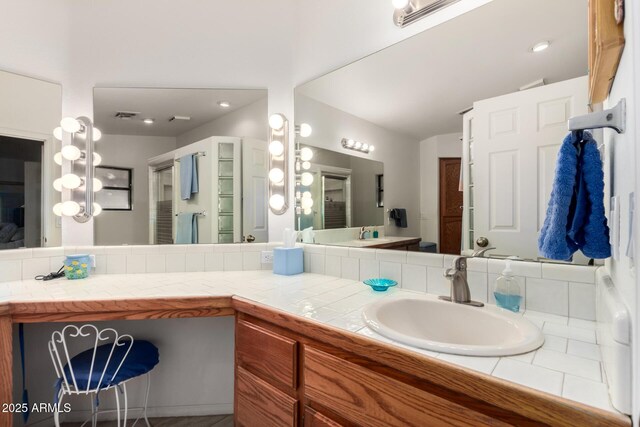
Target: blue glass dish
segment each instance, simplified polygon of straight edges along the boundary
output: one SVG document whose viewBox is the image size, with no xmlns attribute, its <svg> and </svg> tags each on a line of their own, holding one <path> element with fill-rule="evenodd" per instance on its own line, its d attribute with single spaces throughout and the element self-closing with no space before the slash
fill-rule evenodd
<svg viewBox="0 0 640 427">
<path fill-rule="evenodd" d="M 363 280 L 363 283 L 371 287 L 374 291 L 383 292 L 388 290 L 388 288 L 392 287 L 397 285 L 397 282 L 391 279 L 379 278 L 375 278 L 371 279 Z"/>
</svg>

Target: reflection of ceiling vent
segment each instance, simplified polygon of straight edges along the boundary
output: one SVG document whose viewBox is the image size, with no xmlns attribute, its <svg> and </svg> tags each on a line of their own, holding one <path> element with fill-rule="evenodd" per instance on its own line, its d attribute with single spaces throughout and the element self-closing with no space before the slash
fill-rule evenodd
<svg viewBox="0 0 640 427">
<path fill-rule="evenodd" d="M 115 113 L 115 118 L 126 120 L 129 120 L 136 117 L 136 116 L 140 114 L 141 113 L 136 112 L 124 111 L 119 111 Z"/>
<path fill-rule="evenodd" d="M 187 116 L 174 116 L 169 119 L 169 122 L 178 121 L 187 121 L 191 120 L 191 117 Z"/>
<path fill-rule="evenodd" d="M 404 27 L 439 10 L 460 0 L 410 0 L 404 9 L 396 9 L 393 18 L 396 25 L 400 27 Z"/>
</svg>

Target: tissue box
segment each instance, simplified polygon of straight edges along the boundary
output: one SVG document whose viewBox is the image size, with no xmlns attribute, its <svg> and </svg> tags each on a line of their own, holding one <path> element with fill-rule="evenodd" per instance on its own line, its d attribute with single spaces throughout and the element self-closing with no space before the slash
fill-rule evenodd
<svg viewBox="0 0 640 427">
<path fill-rule="evenodd" d="M 294 275 L 303 273 L 303 248 L 299 247 L 295 247 L 293 248 L 274 248 L 273 261 L 273 273 L 281 275 Z"/>
</svg>

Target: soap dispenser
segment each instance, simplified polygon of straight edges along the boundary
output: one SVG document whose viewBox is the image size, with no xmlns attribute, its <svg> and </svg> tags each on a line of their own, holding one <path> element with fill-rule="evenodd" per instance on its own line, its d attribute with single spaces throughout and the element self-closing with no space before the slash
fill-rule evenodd
<svg viewBox="0 0 640 427">
<path fill-rule="evenodd" d="M 517 279 L 514 275 L 510 265 L 512 261 L 507 259 L 505 268 L 500 276 L 496 279 L 494 291 L 494 295 L 497 305 L 502 308 L 515 312 L 518 312 L 520 308 L 521 298 L 521 290 Z"/>
</svg>

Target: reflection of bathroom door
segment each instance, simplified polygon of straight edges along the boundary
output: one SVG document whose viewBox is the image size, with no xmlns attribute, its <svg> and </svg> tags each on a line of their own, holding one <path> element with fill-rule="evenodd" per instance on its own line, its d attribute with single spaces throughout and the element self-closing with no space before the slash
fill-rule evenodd
<svg viewBox="0 0 640 427">
<path fill-rule="evenodd" d="M 253 241 L 249 236 L 255 237 L 254 242 L 268 242 L 267 207 L 268 182 L 267 178 L 268 174 L 268 169 L 267 142 L 260 140 L 249 138 L 244 138 L 242 142 L 242 161 L 243 201 L 243 228 L 242 232 L 245 241 Z"/>
<path fill-rule="evenodd" d="M 485 100 L 474 103 L 473 116 L 473 164 L 469 169 L 473 171 L 474 193 L 474 238 L 487 237 L 491 246 L 497 247 L 495 253 L 536 259 L 538 255 L 537 238 L 544 221 L 554 175 L 557 152 L 561 143 L 567 132 L 567 121 L 570 116 L 587 113 L 587 76 L 565 81 Z"/>
<path fill-rule="evenodd" d="M 439 158 L 439 252 L 446 254 L 459 254 L 461 247 L 463 194 L 459 188 L 461 162 L 461 158 Z"/>
</svg>

